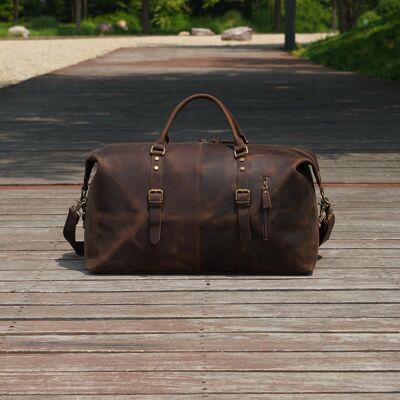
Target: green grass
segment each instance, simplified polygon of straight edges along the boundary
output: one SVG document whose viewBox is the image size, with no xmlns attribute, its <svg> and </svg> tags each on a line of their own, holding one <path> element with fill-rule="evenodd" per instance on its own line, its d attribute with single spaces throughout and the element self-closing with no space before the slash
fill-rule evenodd
<svg viewBox="0 0 400 400">
<path fill-rule="evenodd" d="M 392 19 L 394 20 L 379 21 L 362 28 L 357 28 L 349 32 L 317 42 L 307 46 L 302 47 L 294 51 L 294 54 L 311 60 L 317 63 L 332 67 L 339 70 L 346 71 L 358 71 L 365 74 L 386 79 L 400 80 L 400 19 Z"/>
</svg>

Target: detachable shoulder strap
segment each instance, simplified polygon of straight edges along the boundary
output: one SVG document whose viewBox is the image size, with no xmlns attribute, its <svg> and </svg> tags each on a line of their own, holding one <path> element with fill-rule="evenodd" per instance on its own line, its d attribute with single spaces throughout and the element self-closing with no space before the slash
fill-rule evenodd
<svg viewBox="0 0 400 400">
<path fill-rule="evenodd" d="M 63 232 L 64 237 L 75 251 L 79 255 L 84 255 L 84 241 L 76 241 L 76 228 L 78 223 L 81 217 L 85 222 L 86 203 L 87 199 L 87 193 L 89 186 L 89 181 L 91 172 L 96 162 L 96 156 L 89 156 L 86 161 L 85 166 L 85 172 L 83 184 L 81 190 L 81 194 L 80 198 L 75 205 L 71 206 L 68 213 L 67 218 L 64 225 Z"/>
</svg>

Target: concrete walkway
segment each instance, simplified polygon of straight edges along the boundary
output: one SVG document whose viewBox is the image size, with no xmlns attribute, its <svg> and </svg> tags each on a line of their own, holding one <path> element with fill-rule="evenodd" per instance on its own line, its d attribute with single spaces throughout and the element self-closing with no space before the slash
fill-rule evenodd
<svg viewBox="0 0 400 400">
<path fill-rule="evenodd" d="M 351 182 L 380 181 L 389 182 L 398 181 L 399 169 L 397 164 L 400 147 L 400 88 L 399 83 L 365 77 L 351 73 L 340 73 L 290 56 L 274 47 L 254 46 L 237 46 L 233 47 L 201 47 L 124 48 L 95 59 L 4 89 L 0 91 L 0 161 L 2 168 L 0 184 L 33 183 L 77 183 L 81 181 L 82 165 L 85 156 L 90 150 L 108 143 L 138 140 L 152 141 L 160 131 L 172 107 L 184 97 L 196 92 L 209 92 L 222 98 L 237 117 L 251 142 L 282 143 L 292 145 L 307 146 L 321 155 L 325 180 Z M 172 141 L 190 141 L 205 137 L 228 137 L 225 121 L 212 106 L 200 102 L 181 115 L 172 134 Z M 385 166 L 377 161 L 385 158 Z"/>
</svg>

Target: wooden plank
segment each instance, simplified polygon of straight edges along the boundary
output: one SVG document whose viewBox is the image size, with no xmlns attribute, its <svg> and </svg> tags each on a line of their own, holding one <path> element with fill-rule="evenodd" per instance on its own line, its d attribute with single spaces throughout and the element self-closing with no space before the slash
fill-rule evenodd
<svg viewBox="0 0 400 400">
<path fill-rule="evenodd" d="M 377 392 L 363 393 L 356 393 L 351 393 L 308 393 L 304 394 L 288 393 L 284 394 L 280 393 L 266 394 L 243 393 L 239 394 L 232 393 L 204 394 L 190 394 L 190 399 L 197 400 L 243 400 L 244 396 L 246 400 L 377 400 Z M 126 395 L 97 395 L 79 395 L 79 400 L 171 400 L 188 399 L 187 394 L 177 394 L 169 395 L 165 394 L 149 395 L 138 395 L 134 394 Z M 76 400 L 76 395 L 47 395 L 41 394 L 40 398 L 44 400 Z M 38 396 L 34 395 L 21 395 L 23 396 L 14 395 L 8 396 L 6 395 L 1 397 L 6 400 L 36 400 Z M 379 392 L 379 400 L 398 400 L 398 393 L 385 393 Z"/>
<path fill-rule="evenodd" d="M 73 292 L 132 292 L 185 291 L 232 291 L 289 290 L 359 290 L 364 289 L 375 290 L 398 289 L 400 283 L 390 278 L 377 280 L 368 278 L 352 279 L 315 279 L 284 277 L 280 279 L 246 280 L 232 280 L 218 279 L 212 280 L 205 277 L 204 280 L 197 277 L 196 279 L 168 280 L 164 282 L 160 279 L 148 280 L 142 280 L 134 286 L 132 281 L 123 280 L 123 276 L 118 280 L 109 281 L 103 280 L 51 281 L 41 280 L 0 282 L 0 292 L 4 293 L 13 292 L 32 292 L 36 293 L 45 292 L 51 293 L 56 292 L 62 293 Z"/>
<path fill-rule="evenodd" d="M 138 282 L 135 287 L 132 281 L 124 280 L 123 277 L 119 280 L 109 281 L 102 280 L 94 281 L 87 280 L 67 281 L 47 281 L 43 280 L 29 281 L 18 281 L 0 282 L 0 293 L 21 292 L 31 292 L 36 293 L 45 292 L 49 293 L 56 292 L 60 293 L 77 292 L 121 292 L 125 291 L 132 292 L 141 292 L 176 291 L 180 292 L 193 291 L 233 291 L 286 290 L 328 290 L 337 289 L 344 290 L 349 289 L 353 290 L 366 289 L 372 290 L 383 289 L 399 289 L 400 282 L 391 278 L 377 280 L 368 278 L 340 279 L 301 279 L 289 277 L 282 277 L 282 279 L 247 280 L 219 280 L 195 279 L 158 281 L 154 280 L 142 281 Z"/>
<path fill-rule="evenodd" d="M 254 292 L 248 291 L 206 291 L 199 292 L 193 291 L 180 292 L 168 291 L 164 292 L 158 291 L 156 295 L 152 292 L 138 292 L 134 291 L 118 292 L 99 292 L 71 293 L 43 292 L 37 293 L 33 292 L 25 293 L 0 293 L 0 305 L 103 305 L 159 304 L 163 305 L 172 304 L 198 304 L 202 303 L 213 304 L 283 304 L 287 303 L 292 304 L 299 303 L 303 304 L 316 303 L 321 303 L 325 304 L 336 303 L 366 304 L 371 303 L 400 303 L 400 290 L 395 290 L 326 290 L 322 291 L 312 290 L 271 291 L 267 290 Z"/>
<path fill-rule="evenodd" d="M 322 318 L 335 317 L 349 317 L 353 318 L 372 317 L 400 317 L 400 308 L 398 303 L 358 304 L 250 304 L 232 304 L 216 305 L 204 303 L 197 304 L 143 305 L 139 304 L 127 305 L 79 305 L 57 306 L 1 306 L 1 320 L 30 319 L 85 319 L 90 318 L 94 319 L 135 318 L 188 318 L 195 317 L 199 318 L 228 317 L 236 318 L 251 317 L 294 317 L 301 318 L 318 317 Z"/>
<path fill-rule="evenodd" d="M 209 371 L 297 371 L 301 372 L 310 371 L 400 371 L 400 352 L 359 352 L 353 351 L 350 358 L 348 352 L 217 352 L 195 352 L 119 353 L 69 353 L 65 354 L 55 353 L 26 354 L 22 353 L 14 354 L 1 354 L 0 372 L 11 372 L 15 373 L 32 372 L 53 372 L 62 371 L 66 372 L 121 371 Z M 60 364 L 60 355 L 63 359 Z"/>
<path fill-rule="evenodd" d="M 207 279 L 211 281 L 223 280 L 228 281 L 239 281 L 282 280 L 282 276 L 276 275 L 228 275 L 224 276 L 208 275 L 160 275 L 156 276 L 135 274 L 123 276 L 119 275 L 97 274 L 92 274 L 84 270 L 59 268 L 54 270 L 25 270 L 23 274 L 16 274 L 15 271 L 0 271 L 0 281 L 6 282 L 27 281 L 34 281 L 36 280 L 45 281 L 117 281 L 121 280 L 128 281 L 143 281 L 147 280 L 152 281 L 162 280 L 163 281 Z M 333 268 L 316 268 L 313 274 L 304 276 L 298 275 L 291 278 L 295 280 L 308 279 L 308 280 L 331 279 L 357 279 L 360 275 L 360 268 Z M 400 279 L 400 268 L 396 267 L 390 268 L 376 268 L 370 267 L 368 270 L 368 279 L 373 280 Z"/>
<path fill-rule="evenodd" d="M 321 257 L 331 258 L 367 260 L 370 262 L 375 258 L 400 258 L 400 249 L 387 249 L 383 248 L 379 249 L 359 248 L 346 249 L 330 248 L 322 248 L 318 251 Z M 61 262 L 71 259 L 83 259 L 79 256 L 77 256 L 70 248 L 66 250 L 35 250 L 31 251 L 25 250 L 6 250 L 0 251 L 0 261 L 5 260 L 9 261 L 12 260 L 53 260 L 57 259 Z"/>
<path fill-rule="evenodd" d="M 86 269 L 83 257 L 74 257 L 76 258 L 61 259 L 53 258 L 38 260 L 24 259 L 2 260 L 0 264 L 0 271 L 44 271 L 54 271 L 66 269 L 70 270 L 85 271 Z M 366 269 L 366 270 L 379 268 L 381 269 L 390 268 L 388 269 L 397 268 L 400 264 L 397 257 L 386 257 L 372 256 L 368 259 L 358 259 L 344 258 L 339 262 L 334 258 L 327 257 L 325 249 L 319 252 L 324 256 L 317 261 L 316 272 L 320 269 L 327 268 L 344 269 L 348 270 L 355 269 Z M 73 253 L 67 253 L 69 257 Z"/>
<path fill-rule="evenodd" d="M 162 372 L 120 372 L 79 372 L 37 373 L 22 373 L 17 375 L 8 373 L 0 373 L 0 394 L 115 394 L 129 394 L 133 392 L 137 394 L 157 394 L 228 393 L 341 393 L 353 392 L 360 393 L 398 392 L 400 372 L 311 372 L 212 372 L 171 372 L 167 375 Z"/>
<path fill-rule="evenodd" d="M 213 319 L 205 313 L 199 318 L 174 318 L 170 315 L 163 318 L 158 317 L 125 319 L 121 318 L 109 319 L 104 318 L 94 319 L 58 319 L 50 320 L 51 316 L 47 316 L 43 319 L 20 319 L 18 315 L 12 320 L 0 320 L 0 335 L 10 335 L 21 334 L 26 335 L 49 334 L 107 334 L 130 333 L 172 333 L 176 332 L 185 333 L 208 332 L 216 333 L 227 332 L 285 332 L 354 333 L 400 333 L 400 322 L 398 318 L 381 318 L 373 317 L 353 318 L 325 317 L 317 318 L 311 317 L 307 318 L 295 317 L 288 318 L 282 317 L 236 317 L 232 318 L 225 316 Z"/>
<path fill-rule="evenodd" d="M 392 241 L 400 241 L 400 229 L 399 225 L 393 224 L 390 227 L 386 226 L 375 226 L 368 230 L 362 226 L 355 226 L 353 230 L 349 231 L 345 226 L 338 225 L 331 237 L 332 241 L 340 239 L 348 242 L 358 240 L 361 244 L 365 241 L 381 241 L 385 240 Z M 7 251 L 7 244 L 18 242 L 35 241 L 48 241 L 48 236 L 60 242 L 64 242 L 65 239 L 61 238 L 62 227 L 55 227 L 53 232 L 49 232 L 51 228 L 40 228 L 21 227 L 7 227 L 8 231 L 0 232 L 0 240 L 5 243 L 4 247 Z M 83 239 L 83 232 L 78 231 L 78 240 Z M 49 233 L 39 232 L 37 231 L 41 229 Z"/>
<path fill-rule="evenodd" d="M 29 237 L 24 235 L 26 240 L 9 242 L 0 242 L 0 251 L 5 251 L 9 252 L 14 251 L 49 251 L 53 250 L 64 251 L 69 251 L 71 248 L 69 244 L 64 240 L 55 240 L 51 239 L 34 241 L 26 241 Z M 346 240 L 334 239 L 327 242 L 323 246 L 324 249 L 338 249 L 336 248 L 345 249 L 396 249 L 400 251 L 400 240 L 393 239 L 371 240 Z"/>
</svg>

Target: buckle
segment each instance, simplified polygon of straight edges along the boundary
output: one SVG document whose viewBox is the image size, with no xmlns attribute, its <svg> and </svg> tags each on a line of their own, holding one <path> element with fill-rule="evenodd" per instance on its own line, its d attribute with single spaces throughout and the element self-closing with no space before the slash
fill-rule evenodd
<svg viewBox="0 0 400 400">
<path fill-rule="evenodd" d="M 251 195 L 251 191 L 248 189 L 237 189 L 235 192 L 235 202 L 238 204 L 245 204 L 250 205 Z M 244 198 L 240 195 L 245 195 L 245 198 Z"/>
<path fill-rule="evenodd" d="M 148 192 L 148 202 L 151 204 L 162 204 L 164 199 L 164 193 L 162 189 L 150 189 Z M 153 195 L 157 196 L 156 197 L 156 199 L 153 198 Z"/>
<path fill-rule="evenodd" d="M 153 144 L 151 147 L 150 154 L 152 155 L 154 154 L 164 156 L 166 152 L 165 146 L 162 150 L 160 149 L 155 148 L 155 147 Z"/>
<path fill-rule="evenodd" d="M 237 152 L 235 149 L 234 152 L 234 157 L 237 158 L 248 154 L 249 153 L 248 146 L 245 146 L 242 151 Z"/>
</svg>

